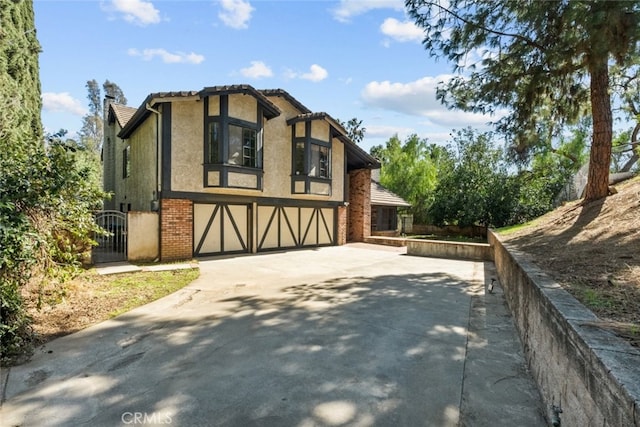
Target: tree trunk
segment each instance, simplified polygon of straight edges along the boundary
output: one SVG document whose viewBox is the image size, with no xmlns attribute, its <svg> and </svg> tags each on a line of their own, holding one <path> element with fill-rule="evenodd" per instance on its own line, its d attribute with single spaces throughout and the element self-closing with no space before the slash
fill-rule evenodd
<svg viewBox="0 0 640 427">
<path fill-rule="evenodd" d="M 640 123 L 637 123 L 632 133 L 631 138 L 631 157 L 619 172 L 626 172 L 630 171 L 634 164 L 640 159 L 640 155 L 638 153 L 638 147 L 640 143 L 638 140 L 638 136 L 640 133 Z"/>
<path fill-rule="evenodd" d="M 608 55 L 604 54 L 592 59 L 589 67 L 590 79 L 591 108 L 593 120 L 593 131 L 589 165 L 589 169 L 584 201 L 587 202 L 603 198 L 608 195 L 609 178 L 612 148 L 612 119 L 611 104 L 609 92 Z"/>
</svg>

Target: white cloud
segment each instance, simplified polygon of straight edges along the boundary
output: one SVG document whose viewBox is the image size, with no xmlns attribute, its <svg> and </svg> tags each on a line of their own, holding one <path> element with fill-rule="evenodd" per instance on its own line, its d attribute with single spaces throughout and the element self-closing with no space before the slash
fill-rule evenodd
<svg viewBox="0 0 640 427">
<path fill-rule="evenodd" d="M 410 21 L 401 22 L 394 18 L 388 18 L 381 24 L 380 28 L 381 32 L 395 40 L 401 42 L 406 42 L 415 41 L 420 42 L 424 38 L 424 34 L 423 30 Z"/>
<path fill-rule="evenodd" d="M 127 52 L 129 56 L 140 57 L 145 61 L 149 61 L 158 56 L 164 63 L 172 64 L 175 63 L 180 63 L 199 64 L 205 60 L 205 57 L 202 55 L 191 52 L 192 53 L 177 52 L 173 53 L 161 48 L 151 49 L 144 49 L 141 51 L 131 47 Z"/>
<path fill-rule="evenodd" d="M 389 81 L 378 82 L 374 81 L 367 84 L 361 93 L 361 97 L 365 105 L 401 113 L 425 118 L 433 125 L 448 127 L 483 126 L 495 117 L 456 110 L 449 110 L 436 99 L 436 88 L 440 82 L 448 81 L 453 76 L 447 75 L 441 75 L 434 77 L 428 76 L 412 82 L 404 83 L 393 83 Z"/>
<path fill-rule="evenodd" d="M 56 93 L 50 92 L 42 93 L 43 110 L 54 112 L 65 112 L 80 116 L 84 116 L 88 111 L 88 109 L 84 107 L 80 101 L 74 98 L 67 92 Z"/>
<path fill-rule="evenodd" d="M 300 73 L 295 71 L 291 69 L 285 69 L 284 74 L 284 78 L 289 79 L 298 79 L 309 80 L 313 82 L 318 82 L 323 80 L 328 77 L 328 73 L 326 69 L 316 64 L 312 64 L 308 73 Z"/>
<path fill-rule="evenodd" d="M 302 79 L 309 80 L 313 82 L 318 82 L 323 80 L 327 78 L 328 74 L 327 70 L 317 64 L 313 64 L 310 68 L 310 72 L 302 74 L 300 77 Z"/>
<path fill-rule="evenodd" d="M 349 22 L 352 17 L 363 14 L 371 10 L 378 9 L 385 9 L 404 10 L 404 0 L 341 0 L 338 6 L 331 11 L 335 20 L 342 22 Z"/>
<path fill-rule="evenodd" d="M 112 0 L 110 7 L 103 7 L 103 10 L 121 13 L 126 21 L 138 25 L 145 26 L 149 24 L 158 24 L 161 20 L 159 12 L 150 1 L 138 0 Z"/>
<path fill-rule="evenodd" d="M 251 18 L 251 14 L 255 10 L 250 3 L 242 0 L 221 0 L 220 2 L 222 9 L 218 16 L 226 26 L 236 29 L 244 29 L 248 28 L 248 22 Z"/>
<path fill-rule="evenodd" d="M 251 61 L 251 66 L 246 68 L 241 68 L 240 73 L 245 77 L 257 79 L 267 77 L 272 77 L 273 73 L 271 69 L 264 62 L 260 61 Z"/>
</svg>

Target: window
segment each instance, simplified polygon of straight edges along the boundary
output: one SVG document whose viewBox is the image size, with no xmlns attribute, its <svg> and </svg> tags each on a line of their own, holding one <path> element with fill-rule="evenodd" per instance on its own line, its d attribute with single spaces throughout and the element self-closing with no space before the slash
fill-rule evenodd
<svg viewBox="0 0 640 427">
<path fill-rule="evenodd" d="M 295 146 L 294 163 L 294 175 L 302 175 L 305 173 L 304 162 L 304 156 L 305 152 L 304 148 L 305 146 L 304 142 L 297 142 Z"/>
<path fill-rule="evenodd" d="M 218 98 L 213 98 L 216 105 L 209 109 L 210 97 L 205 98 L 204 106 L 205 116 L 204 124 L 203 187 L 242 188 L 256 190 L 262 190 L 262 182 L 264 173 L 262 169 L 263 145 L 262 110 L 258 109 L 255 121 L 249 120 L 250 114 L 244 113 L 244 118 L 229 116 L 229 101 L 226 95 L 222 95 Z"/>
<path fill-rule="evenodd" d="M 222 127 L 218 121 L 209 121 L 207 129 L 207 134 L 205 158 L 207 164 L 224 164 L 255 168 L 259 168 L 262 166 L 258 140 L 259 135 L 257 130 L 232 124 L 228 125 L 228 149 L 224 151 L 223 140 L 221 129 Z M 226 151 L 226 161 L 221 161 Z"/>
<path fill-rule="evenodd" d="M 207 159 L 206 163 L 210 164 L 214 164 L 219 163 L 220 135 L 219 128 L 219 122 L 210 122 L 208 127 L 207 144 Z"/>
<path fill-rule="evenodd" d="M 294 137 L 293 141 L 292 156 L 292 193 L 297 194 L 306 194 L 331 195 L 331 143 L 315 139 L 303 137 Z"/>
<path fill-rule="evenodd" d="M 311 156 L 310 163 L 309 176 L 313 177 L 324 178 L 330 178 L 329 147 L 319 145 L 315 144 L 311 144 Z"/>
<path fill-rule="evenodd" d="M 229 154 L 227 163 L 229 164 L 255 168 L 259 167 L 257 152 L 257 130 L 246 128 L 234 125 L 229 125 Z"/>
<path fill-rule="evenodd" d="M 131 163 L 130 160 L 130 146 L 127 146 L 123 151 L 123 178 L 126 178 L 130 176 Z"/>
</svg>

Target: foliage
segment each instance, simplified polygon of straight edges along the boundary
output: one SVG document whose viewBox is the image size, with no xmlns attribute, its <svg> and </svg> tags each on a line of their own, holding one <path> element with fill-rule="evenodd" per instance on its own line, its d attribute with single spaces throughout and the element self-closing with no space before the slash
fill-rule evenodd
<svg viewBox="0 0 640 427">
<path fill-rule="evenodd" d="M 631 65 L 625 68 L 617 66 L 612 68 L 612 82 L 614 89 L 614 93 L 619 99 L 620 109 L 627 120 L 636 124 L 630 129 L 620 133 L 613 138 L 613 158 L 612 171 L 617 172 L 628 172 L 634 168 L 638 170 L 638 160 L 640 160 L 640 57 L 636 57 Z"/>
<path fill-rule="evenodd" d="M 558 136 L 565 124 L 571 124 L 586 114 L 584 107 L 590 104 L 593 123 L 589 181 L 585 198 L 591 200 L 607 196 L 612 136 L 612 115 L 609 78 L 609 68 L 613 60 L 623 68 L 637 60 L 640 50 L 640 1 L 578 2 L 498 2 L 486 0 L 451 0 L 446 2 L 435 0 L 406 0 L 407 12 L 425 32 L 424 45 L 433 56 L 445 56 L 460 71 L 472 71 L 469 75 L 457 75 L 438 89 L 437 97 L 452 108 L 485 113 L 506 109 L 508 113 L 498 121 L 498 129 L 510 138 L 513 146 L 524 152 L 538 143 L 544 126 Z"/>
<path fill-rule="evenodd" d="M 0 0 L 0 346 L 2 350 L 1 359 L 23 352 L 29 345 L 30 336 L 29 319 L 23 307 L 20 288 L 31 277 L 31 267 L 36 261 L 34 255 L 41 241 L 33 231 L 24 207 L 31 204 L 37 197 L 32 188 L 31 175 L 39 168 L 42 155 L 40 112 L 41 105 L 38 61 L 37 54 L 41 50 L 35 34 L 32 2 L 19 2 Z M 24 195 L 29 197 L 19 199 L 13 195 Z"/>
<path fill-rule="evenodd" d="M 430 213 L 436 225 L 450 224 L 464 226 L 477 224 L 481 225 L 499 227 L 509 223 L 518 201 L 518 188 L 508 173 L 503 151 L 495 147 L 490 134 L 477 134 L 469 128 L 457 132 L 454 136 L 455 147 L 449 150 L 454 159 L 453 167 L 442 172 L 434 192 L 434 201 L 431 207 Z"/>
<path fill-rule="evenodd" d="M 362 120 L 358 120 L 357 118 L 351 118 L 346 124 L 338 119 L 337 121 L 340 125 L 344 127 L 347 132 L 347 136 L 356 143 L 361 143 L 364 138 L 364 135 L 366 131 L 366 128 L 362 127 Z"/>
<path fill-rule="evenodd" d="M 0 337 L 4 348 L 3 358 L 11 357 L 14 351 L 20 353 L 29 339 L 28 320 L 21 307 L 20 288 L 33 281 L 60 285 L 74 274 L 92 245 L 92 234 L 99 231 L 93 219 L 92 212 L 100 207 L 104 194 L 88 179 L 92 170 L 78 161 L 82 148 L 70 141 L 63 141 L 58 134 L 49 138 L 45 147 L 30 153 L 29 161 L 20 162 L 21 153 L 16 150 L 8 156 L 2 158 L 0 180 L 0 245 L 2 249 L 0 259 L 2 290 L 2 333 Z M 35 144 L 26 147 L 41 147 Z"/>
<path fill-rule="evenodd" d="M 414 223 L 427 223 L 429 219 L 428 214 L 430 206 L 433 201 L 433 193 L 437 180 L 438 170 L 443 167 L 449 160 L 442 148 L 435 145 L 429 145 L 426 139 L 420 139 L 416 134 L 409 136 L 402 144 L 397 135 L 389 139 L 384 147 L 380 145 L 371 148 L 371 154 L 380 160 L 381 164 L 380 183 L 387 188 L 400 196 L 412 205 L 410 209 L 414 216 Z"/>
<path fill-rule="evenodd" d="M 90 236 L 95 229 L 91 211 L 100 205 L 103 193 L 88 180 L 89 169 L 77 163 L 79 146 L 61 140 L 61 135 L 52 136 L 46 144 L 42 137 L 40 118 L 41 105 L 37 55 L 40 48 L 35 36 L 33 9 L 30 1 L 0 1 L 0 133 L 0 305 L 1 310 L 0 339 L 3 364 L 18 354 L 24 354 L 30 343 L 29 317 L 24 309 L 21 290 L 26 284 L 46 280 L 58 283 L 68 277 L 80 260 L 81 254 L 91 246 Z"/>
<path fill-rule="evenodd" d="M 80 142 L 89 150 L 93 151 L 98 155 L 100 154 L 103 137 L 103 111 L 101 90 L 97 81 L 93 79 L 86 82 L 89 111 L 83 118 L 83 122 L 82 127 L 79 133 L 80 137 Z M 127 100 L 122 90 L 116 83 L 106 80 L 103 84 L 103 89 L 105 95 L 113 98 L 114 102 L 121 104 L 126 105 Z"/>
</svg>

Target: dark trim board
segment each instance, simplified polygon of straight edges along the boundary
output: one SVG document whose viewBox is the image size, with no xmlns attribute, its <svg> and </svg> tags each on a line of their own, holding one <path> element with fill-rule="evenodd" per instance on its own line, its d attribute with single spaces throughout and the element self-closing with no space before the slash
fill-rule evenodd
<svg viewBox="0 0 640 427">
<path fill-rule="evenodd" d="M 171 163 L 172 153 L 171 129 L 172 113 L 171 106 L 173 105 L 169 102 L 161 103 L 162 109 L 162 122 L 161 126 L 162 142 L 162 191 L 171 191 L 171 173 L 172 161 Z"/>
<path fill-rule="evenodd" d="M 345 205 L 340 201 L 305 200 L 301 199 L 277 198 L 257 196 L 245 196 L 233 195 L 213 194 L 194 192 L 172 191 L 162 191 L 159 198 L 170 199 L 184 199 L 193 201 L 195 203 L 220 203 L 239 204 L 256 203 L 266 205 L 272 205 L 298 207 L 316 207 L 331 208 Z"/>
</svg>

